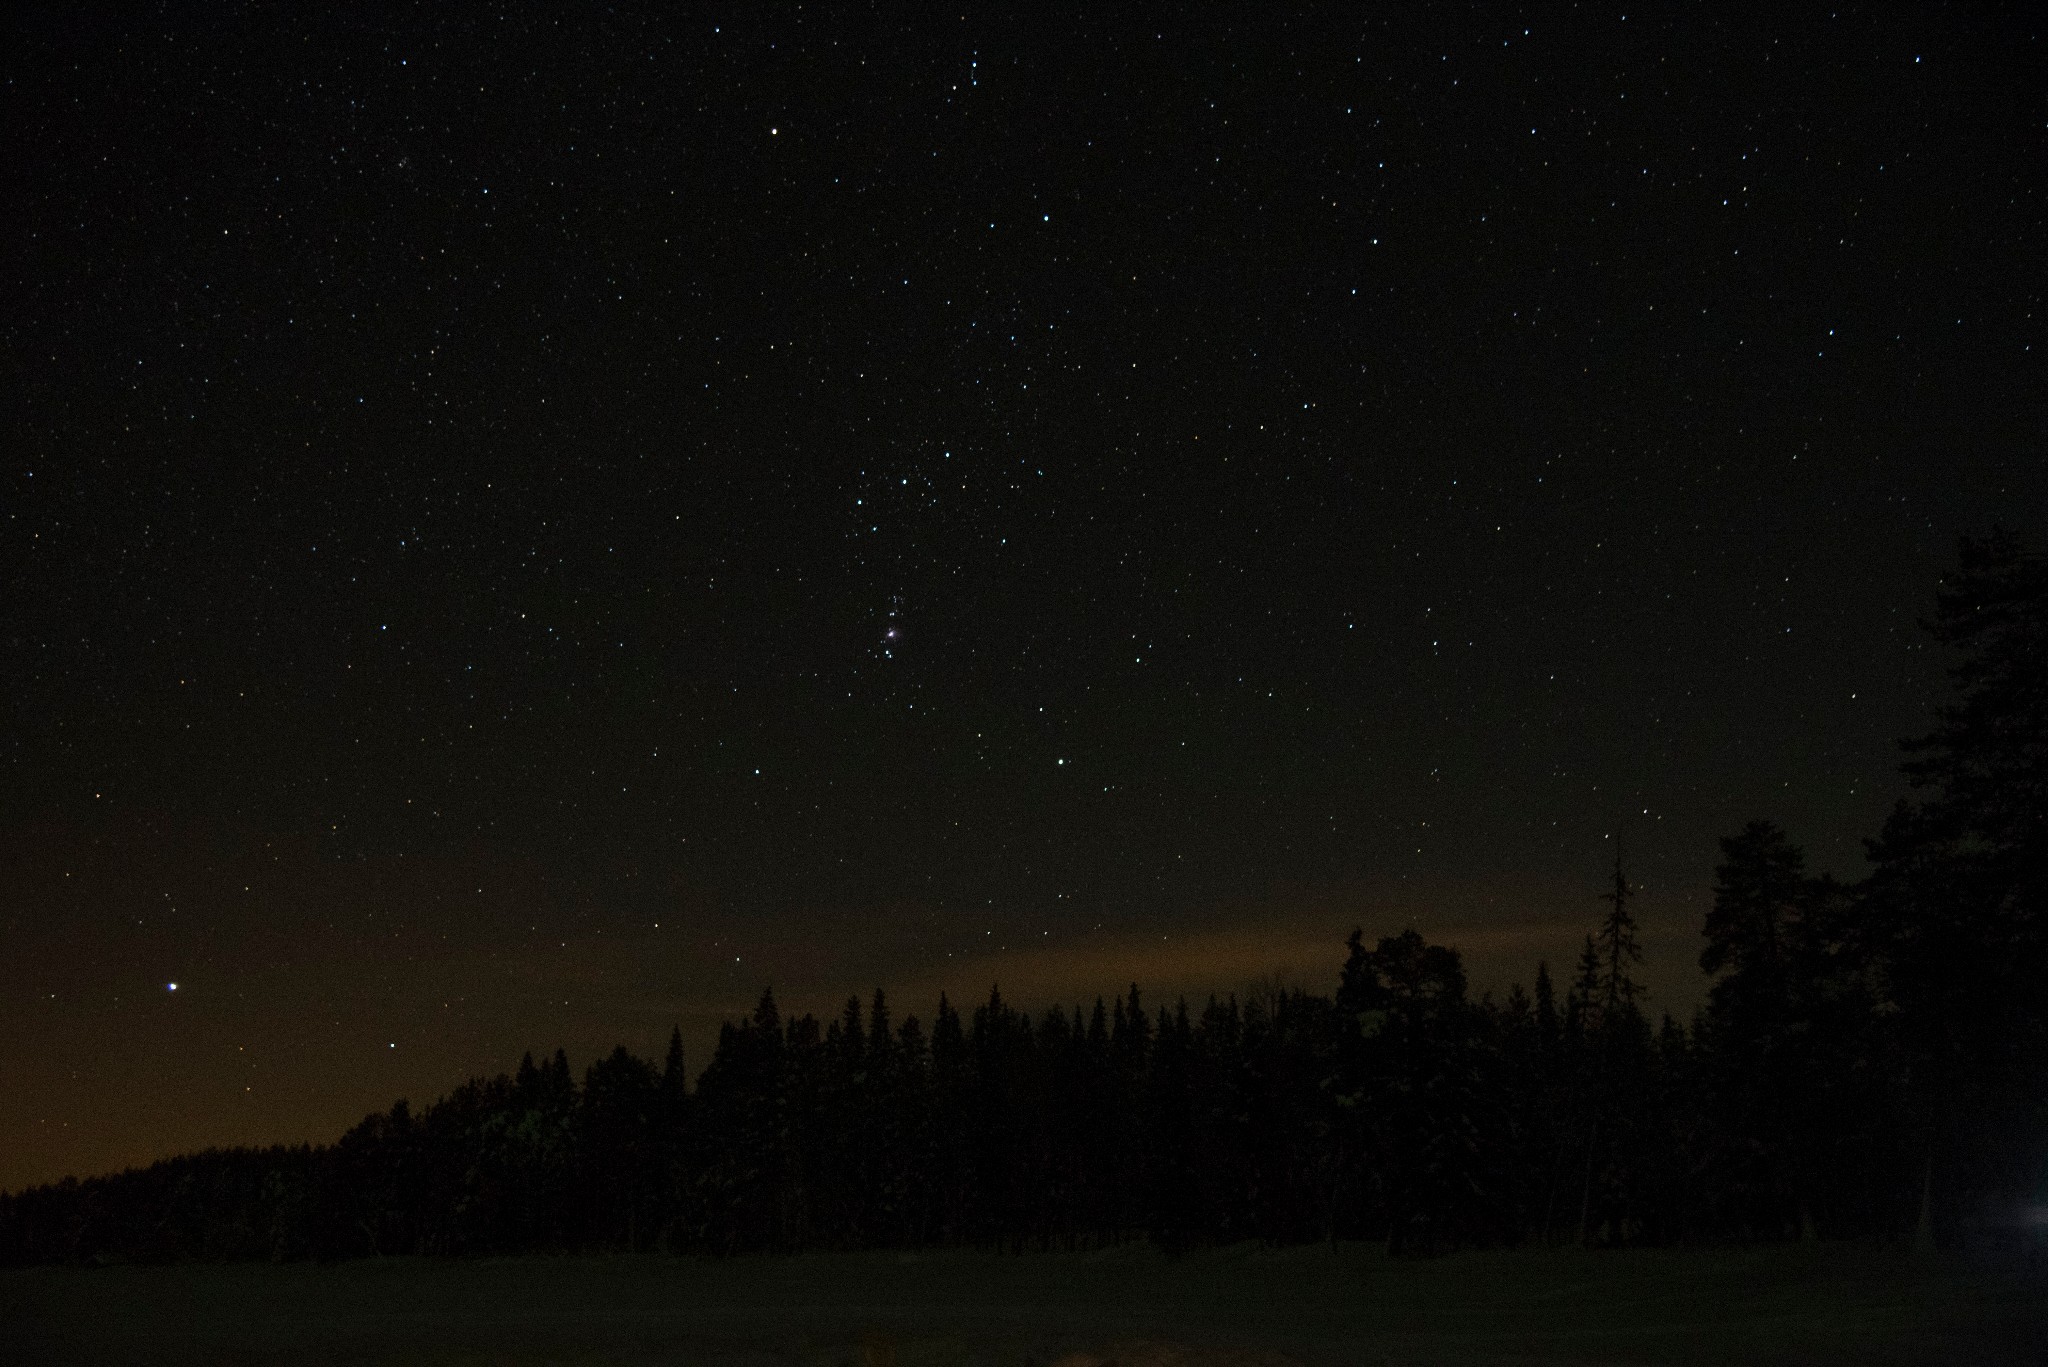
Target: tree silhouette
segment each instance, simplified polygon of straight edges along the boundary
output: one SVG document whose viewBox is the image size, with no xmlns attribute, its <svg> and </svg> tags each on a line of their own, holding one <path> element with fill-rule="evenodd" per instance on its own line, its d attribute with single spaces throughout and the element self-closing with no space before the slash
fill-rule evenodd
<svg viewBox="0 0 2048 1367">
<path fill-rule="evenodd" d="M 1611 905 L 1597 935 L 1597 947 L 1603 964 L 1601 992 L 1604 1012 L 1613 1017 L 1634 1007 L 1642 989 L 1633 976 L 1634 967 L 1641 962 L 1642 953 L 1638 941 L 1638 928 L 1628 905 L 1635 891 L 1624 875 L 1618 840 L 1611 890 L 1601 897 Z"/>
<path fill-rule="evenodd" d="M 1561 1005 L 1546 961 L 1537 963 L 1531 991 L 1470 1000 L 1460 955 L 1409 930 L 1368 945 L 1353 931 L 1329 996 L 1294 988 L 1147 1013 L 1139 990 L 1033 1018 L 993 990 L 967 1023 L 941 994 L 928 1033 L 914 1015 L 895 1026 L 886 994 L 851 998 L 831 1022 L 785 1017 L 768 989 L 747 1018 L 726 1023 L 693 1090 L 676 1030 L 659 1068 L 619 1047 L 590 1065 L 578 1087 L 562 1050 L 497 1077 L 471 1079 L 422 1110 L 400 1100 L 324 1146 L 206 1151 L 136 1170 L 0 1195 L 0 1263 L 525 1253 L 583 1249 L 743 1252 L 835 1247 L 1087 1247 L 1145 1234 L 1170 1251 L 1212 1242 L 1377 1239 L 1396 1254 L 1572 1237 L 1589 1245 L 1813 1237 L 2009 1239 L 2048 1162 L 2048 951 L 2043 945 L 2048 766 L 2048 575 L 2040 558 L 2002 536 L 1970 544 L 1938 600 L 1937 637 L 1955 652 L 1957 700 L 1909 751 L 1919 795 L 1885 822 L 1865 884 L 1812 877 L 1787 833 L 1761 820 L 1724 839 L 1699 959 L 1709 993 L 1691 1027 L 1644 1017 L 1635 893 L 1619 860 Z"/>
<path fill-rule="evenodd" d="M 649 1246 L 658 1229 L 661 1194 L 660 1132 L 661 1102 L 659 1075 L 645 1062 L 621 1047 L 588 1068 L 575 1119 L 576 1170 L 581 1179 L 577 1212 L 583 1224 L 578 1242 L 633 1251 Z"/>
<path fill-rule="evenodd" d="M 1907 742 L 1905 771 L 1924 796 L 1898 806 L 1869 850 L 1876 867 L 1866 897 L 1873 951 L 1899 1014 L 1900 1043 L 1906 1055 L 1911 1126 L 1922 1150 L 1920 1225 L 1924 1236 L 1953 1235 L 1960 1221 L 2007 1220 L 2013 1203 L 2028 1198 L 2048 1142 L 2048 779 L 2048 560 L 2001 531 L 1961 545 L 1958 573 L 1943 582 L 1930 630 L 1951 655 L 1955 701 L 1941 710 L 1933 732 Z"/>
</svg>

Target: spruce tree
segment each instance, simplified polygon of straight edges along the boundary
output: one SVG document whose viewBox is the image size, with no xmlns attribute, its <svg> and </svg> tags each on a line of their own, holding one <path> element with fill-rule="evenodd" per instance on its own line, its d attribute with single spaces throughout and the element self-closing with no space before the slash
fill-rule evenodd
<svg viewBox="0 0 2048 1367">
<path fill-rule="evenodd" d="M 1633 969 L 1641 960 L 1642 954 L 1638 941 L 1638 927 L 1628 904 L 1637 890 L 1631 886 L 1624 874 L 1618 841 L 1611 890 L 1600 899 L 1608 902 L 1610 909 L 1602 921 L 1598 936 L 1598 946 L 1603 966 L 1602 998 L 1605 1012 L 1610 1018 L 1618 1018 L 1626 1011 L 1633 1010 L 1642 989 L 1633 976 Z"/>
<path fill-rule="evenodd" d="M 679 1026 L 673 1026 L 660 1075 L 658 1104 L 659 1198 L 657 1212 L 661 1242 L 673 1250 L 688 1236 L 684 1222 L 687 1177 L 688 1111 L 691 1099 Z"/>
<path fill-rule="evenodd" d="M 1770 1237 L 1808 1225 L 1806 1184 L 1799 1143 L 1812 1088 L 1810 1023 L 1801 1020 L 1801 985 L 1795 979 L 1802 920 L 1812 884 L 1805 874 L 1804 853 L 1772 822 L 1757 820 L 1721 842 L 1723 861 L 1717 868 L 1714 902 L 1706 917 L 1700 966 L 1716 978 L 1709 992 L 1708 1033 L 1723 1142 L 1719 1187 L 1732 1204 L 1728 1216 L 1759 1235 Z"/>
<path fill-rule="evenodd" d="M 1934 731 L 1904 744 L 1911 758 L 1903 768 L 1922 796 L 1899 805 L 1869 850 L 1876 867 L 1865 898 L 1872 948 L 1896 1007 L 1922 1161 L 1917 1179 L 1923 1236 L 1953 1229 L 1976 1208 L 2039 1198 L 2029 1187 L 2048 1158 L 2048 558 L 2001 530 L 1961 545 L 1957 572 L 1943 580 L 1930 629 L 1951 656 L 1954 700 L 1939 711 Z"/>
<path fill-rule="evenodd" d="M 1538 963 L 1534 983 L 1534 1009 L 1536 1030 L 1546 1050 L 1555 1051 L 1561 1034 L 1562 1026 L 1555 1002 L 1554 987 L 1545 960 Z"/>
</svg>

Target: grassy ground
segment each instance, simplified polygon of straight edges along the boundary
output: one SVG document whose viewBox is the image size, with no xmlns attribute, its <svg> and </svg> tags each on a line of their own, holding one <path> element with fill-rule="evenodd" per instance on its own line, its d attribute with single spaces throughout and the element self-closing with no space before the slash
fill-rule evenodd
<svg viewBox="0 0 2048 1367">
<path fill-rule="evenodd" d="M 1899 1253 L 1834 1245 L 1739 1250 L 1599 1253 L 1524 1251 L 1393 1261 L 1371 1248 L 1208 1251 L 1170 1262 L 1147 1248 L 1009 1257 L 975 1253 L 818 1255 L 784 1259 L 543 1258 L 453 1262 L 394 1259 L 327 1266 L 251 1265 L 0 1272 L 0 1359 L 10 1363 L 742 1364 L 817 1367 L 1089 1367 L 1280 1367 L 1284 1364 L 1900 1363 L 2048 1363 L 2048 1284 Z"/>
</svg>

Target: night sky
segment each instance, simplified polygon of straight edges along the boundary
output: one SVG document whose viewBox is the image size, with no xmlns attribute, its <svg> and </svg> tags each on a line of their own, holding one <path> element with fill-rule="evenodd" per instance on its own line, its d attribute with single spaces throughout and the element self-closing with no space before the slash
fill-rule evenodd
<svg viewBox="0 0 2048 1367">
<path fill-rule="evenodd" d="M 1145 984 L 1154 1001 L 1278 980 L 1330 990 L 1352 925 L 1458 944 L 1480 989 L 1567 967 L 1621 839 L 1645 926 L 1652 1008 L 1690 1016 L 1717 837 L 1768 816 L 1845 878 L 1902 786 L 1896 739 L 1927 729 L 1944 663 L 1918 628 L 1961 533 L 2040 529 L 2047 506 L 2048 55 L 2027 7 L 1592 8 L 1105 6 L 911 22 L 849 6 L 390 7 L 375 14 L 176 4 L 7 22 L 0 385 L 0 1190 L 212 1144 L 331 1139 L 362 1114 L 565 1045 L 577 1070 L 616 1041 L 655 1054 L 679 1022 L 696 1069 L 717 1024 L 773 983 L 786 1009 L 825 1011 L 881 983 L 901 1014 L 990 990 L 1035 1007 Z"/>
</svg>

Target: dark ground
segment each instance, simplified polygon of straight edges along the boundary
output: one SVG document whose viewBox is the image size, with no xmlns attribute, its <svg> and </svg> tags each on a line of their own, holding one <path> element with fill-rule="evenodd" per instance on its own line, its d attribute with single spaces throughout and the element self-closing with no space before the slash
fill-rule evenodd
<svg viewBox="0 0 2048 1367">
<path fill-rule="evenodd" d="M 10 1363 L 816 1364 L 873 1367 L 1122 1363 L 1124 1367 L 1276 1367 L 1280 1364 L 1851 1363 L 2048 1363 L 2048 1290 L 2037 1277 L 1865 1247 L 1821 1245 L 1702 1251 L 1472 1253 L 1433 1260 L 1390 1260 L 1374 1247 L 1210 1250 L 1173 1262 L 1141 1246 L 1090 1254 L 859 1254 L 715 1260 L 642 1257 L 432 1261 L 397 1259 L 332 1265 L 205 1265 L 0 1272 L 0 1359 Z"/>
</svg>

